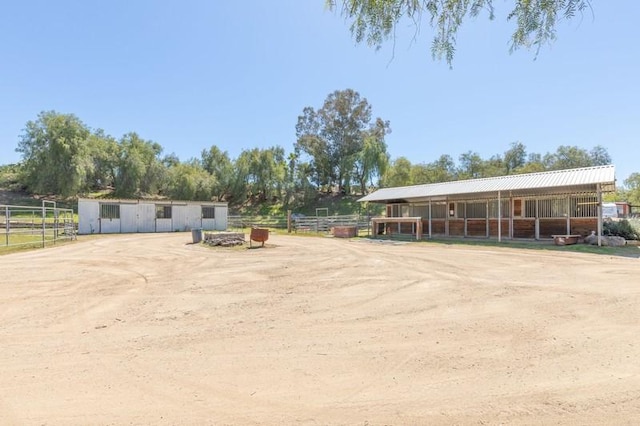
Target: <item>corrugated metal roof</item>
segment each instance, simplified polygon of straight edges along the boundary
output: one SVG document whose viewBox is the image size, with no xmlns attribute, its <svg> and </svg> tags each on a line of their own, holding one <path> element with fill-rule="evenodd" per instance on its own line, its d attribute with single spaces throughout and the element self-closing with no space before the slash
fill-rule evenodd
<svg viewBox="0 0 640 426">
<path fill-rule="evenodd" d="M 162 199 L 147 199 L 105 198 L 95 198 L 79 197 L 77 201 L 88 202 L 93 202 L 118 204 L 146 204 L 169 205 L 194 205 L 217 206 L 228 206 L 228 202 L 204 201 L 178 200 Z"/>
<path fill-rule="evenodd" d="M 359 199 L 360 202 L 369 201 L 381 201 L 451 196 L 467 194 L 495 193 L 506 191 L 538 190 L 568 188 L 591 190 L 595 190 L 598 183 L 607 187 L 602 190 L 615 190 L 615 167 L 612 165 L 591 167 L 495 177 L 446 182 L 439 183 L 380 189 Z"/>
</svg>

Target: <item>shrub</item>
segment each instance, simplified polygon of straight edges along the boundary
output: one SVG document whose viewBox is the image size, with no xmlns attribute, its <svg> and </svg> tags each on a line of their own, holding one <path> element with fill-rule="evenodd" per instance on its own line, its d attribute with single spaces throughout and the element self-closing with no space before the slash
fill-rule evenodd
<svg viewBox="0 0 640 426">
<path fill-rule="evenodd" d="M 621 220 L 617 221 L 608 220 L 603 223 L 603 234 L 610 236 L 619 236 L 624 238 L 628 240 L 636 240 L 640 239 L 640 232 L 632 226 L 632 225 L 626 218 Z"/>
</svg>

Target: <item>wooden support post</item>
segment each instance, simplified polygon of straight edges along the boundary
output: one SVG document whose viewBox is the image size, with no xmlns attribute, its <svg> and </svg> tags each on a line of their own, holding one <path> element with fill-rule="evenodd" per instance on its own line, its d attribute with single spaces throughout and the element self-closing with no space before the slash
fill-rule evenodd
<svg viewBox="0 0 640 426">
<path fill-rule="evenodd" d="M 432 238 L 432 208 L 431 199 L 429 199 L 429 206 L 428 225 L 428 234 L 429 238 Z"/>
<path fill-rule="evenodd" d="M 448 237 L 450 236 L 449 231 L 449 217 L 450 219 L 449 201 L 447 197 L 445 200 L 446 207 L 445 205 L 445 236 Z"/>
<path fill-rule="evenodd" d="M 514 201 L 511 194 L 509 194 L 510 211 L 509 224 L 509 238 L 513 239 L 514 237 Z"/>
<path fill-rule="evenodd" d="M 489 238 L 490 236 L 490 223 L 489 206 L 489 202 L 487 199 L 486 204 L 486 216 L 485 220 L 486 228 L 486 238 Z"/>
<path fill-rule="evenodd" d="M 597 223 L 598 245 L 599 246 L 603 245 L 602 244 L 603 218 L 602 203 L 602 195 L 601 186 L 598 182 L 597 187 L 597 216 L 598 214 Z"/>
<path fill-rule="evenodd" d="M 501 193 L 502 192 L 498 191 L 498 215 L 497 213 L 498 219 L 498 242 L 501 242 L 501 231 L 502 231 L 501 227 L 502 221 L 501 222 L 502 217 L 501 206 Z"/>
<path fill-rule="evenodd" d="M 570 201 L 570 197 L 571 196 L 567 195 L 566 212 L 566 234 L 569 235 L 571 234 L 571 222 L 570 215 L 571 217 Z"/>
<path fill-rule="evenodd" d="M 540 230 L 539 209 L 539 201 L 537 197 L 535 200 L 535 210 L 536 208 L 535 215 L 535 239 L 538 240 L 540 239 Z"/>
</svg>

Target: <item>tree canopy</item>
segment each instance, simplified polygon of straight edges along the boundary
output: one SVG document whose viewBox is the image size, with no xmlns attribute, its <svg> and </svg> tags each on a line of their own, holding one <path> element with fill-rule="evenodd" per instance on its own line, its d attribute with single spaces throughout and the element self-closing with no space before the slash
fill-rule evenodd
<svg viewBox="0 0 640 426">
<path fill-rule="evenodd" d="M 33 193 L 72 196 L 101 192 L 123 198 L 146 197 L 169 197 L 173 199 L 227 201 L 233 206 L 266 204 L 278 209 L 286 209 L 312 203 L 319 193 L 340 191 L 348 195 L 364 195 L 377 188 L 441 182 L 610 164 L 612 160 L 605 147 L 599 146 L 588 149 L 560 144 L 555 151 L 543 153 L 529 152 L 523 142 L 513 142 L 504 152 L 485 157 L 471 149 L 455 158 L 446 153 L 429 162 L 414 163 L 406 157 L 390 158 L 385 140 L 390 124 L 380 118 L 373 118 L 371 105 L 353 89 L 330 93 L 320 109 L 305 107 L 295 127 L 297 138 L 293 151 L 288 153 L 280 144 L 265 148 L 245 148 L 234 158 L 214 144 L 203 150 L 200 157 L 181 161 L 176 154 L 163 155 L 163 146 L 131 132 L 116 138 L 88 127 L 75 115 L 46 111 L 27 123 L 18 143 L 17 151 L 22 154 L 22 163 L 0 167 L 0 188 L 25 189 Z M 618 194 L 618 199 L 640 204 L 640 174 L 633 173 Z"/>
<path fill-rule="evenodd" d="M 385 135 L 390 132 L 389 122 L 378 118 L 372 121 L 372 109 L 366 98 L 362 98 L 359 93 L 351 89 L 333 92 L 329 95 L 320 109 L 316 110 L 311 107 L 304 108 L 302 115 L 298 117 L 296 128 L 297 141 L 295 147 L 296 153 L 304 153 L 310 158 L 317 185 L 331 188 L 335 183 L 342 189 L 348 191 L 352 182 L 356 180 L 362 187 L 385 167 L 386 152 Z"/>
<path fill-rule="evenodd" d="M 450 66 L 454 56 L 458 31 L 465 20 L 476 17 L 484 11 L 490 20 L 495 19 L 494 0 L 326 0 L 327 6 L 332 10 L 340 9 L 341 14 L 351 22 L 350 29 L 357 42 L 365 42 L 379 49 L 385 41 L 395 36 L 396 27 L 402 22 L 408 22 L 415 26 L 417 33 L 426 22 L 433 29 L 432 52 L 433 57 L 439 59 L 444 58 Z M 512 0 L 513 5 L 506 17 L 507 21 L 515 22 L 515 28 L 511 36 L 511 51 L 522 47 L 529 48 L 534 47 L 537 53 L 542 45 L 556 39 L 556 27 L 560 19 L 570 19 L 591 7 L 591 0 Z"/>
</svg>

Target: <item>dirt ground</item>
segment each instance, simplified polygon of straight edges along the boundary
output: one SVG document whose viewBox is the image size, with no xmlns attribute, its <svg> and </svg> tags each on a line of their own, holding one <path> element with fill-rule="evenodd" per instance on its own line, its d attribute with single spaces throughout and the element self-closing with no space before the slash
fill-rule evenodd
<svg viewBox="0 0 640 426">
<path fill-rule="evenodd" d="M 320 424 L 378 425 L 389 424 L 638 424 L 640 413 L 640 259 L 586 254 L 433 244 L 408 244 L 272 235 L 265 249 L 214 249 L 190 244 L 190 233 L 82 238 L 66 246 L 0 256 L 0 425 L 39 424 Z"/>
</svg>

